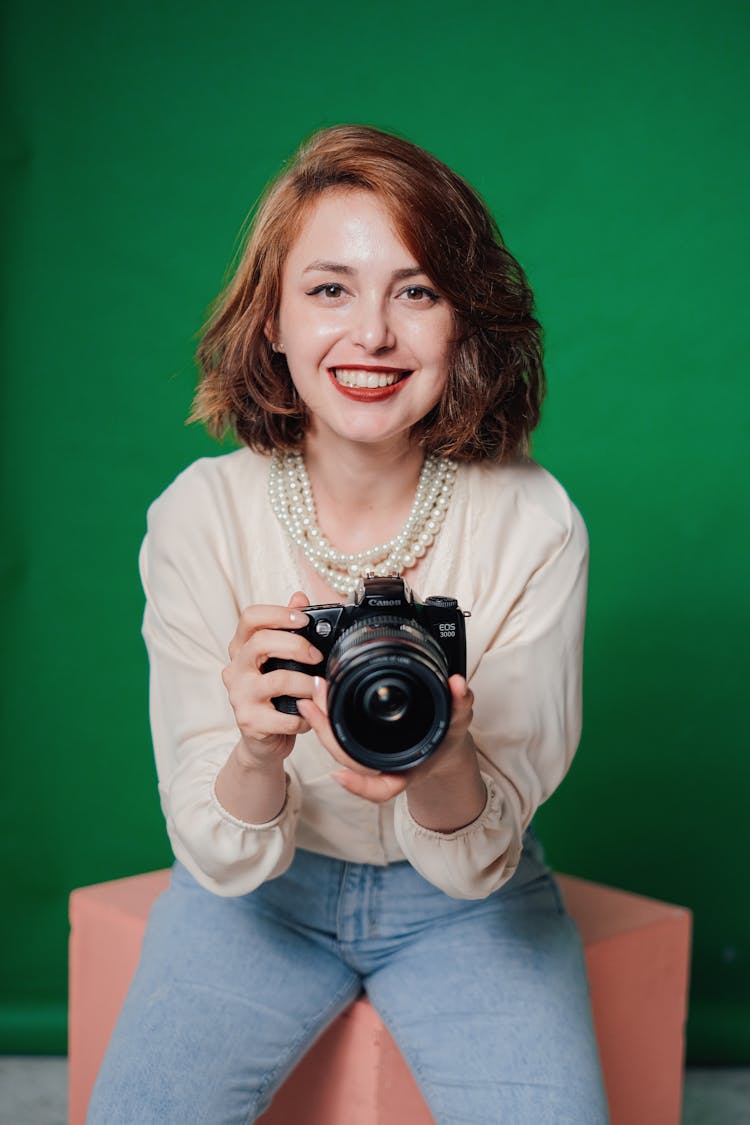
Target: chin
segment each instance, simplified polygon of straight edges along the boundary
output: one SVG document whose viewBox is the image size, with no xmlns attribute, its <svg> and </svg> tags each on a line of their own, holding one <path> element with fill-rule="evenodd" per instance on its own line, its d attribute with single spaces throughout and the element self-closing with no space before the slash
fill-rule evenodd
<svg viewBox="0 0 750 1125">
<path fill-rule="evenodd" d="M 400 440 L 407 444 L 412 428 L 412 424 L 396 425 L 384 425 L 372 418 L 364 418 L 353 415 L 346 418 L 328 421 L 317 416 L 313 431 L 318 439 L 323 443 L 329 436 L 337 440 L 357 445 L 371 445 L 375 446 L 385 443 L 392 444 Z"/>
</svg>

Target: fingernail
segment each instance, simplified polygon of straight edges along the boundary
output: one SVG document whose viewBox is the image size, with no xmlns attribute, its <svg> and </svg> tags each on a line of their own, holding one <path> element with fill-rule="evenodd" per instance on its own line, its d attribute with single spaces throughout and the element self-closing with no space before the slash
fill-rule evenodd
<svg viewBox="0 0 750 1125">
<path fill-rule="evenodd" d="M 292 611 L 290 614 L 290 620 L 292 624 L 299 625 L 303 624 L 306 619 L 306 615 L 296 612 Z"/>
<path fill-rule="evenodd" d="M 314 661 L 319 662 L 323 659 L 321 654 L 314 646 L 310 645 L 308 650 L 311 657 Z M 317 676 L 316 679 L 320 679 Z"/>
<path fill-rule="evenodd" d="M 321 676 L 313 676 L 313 690 L 318 693 L 321 690 L 322 680 Z"/>
</svg>

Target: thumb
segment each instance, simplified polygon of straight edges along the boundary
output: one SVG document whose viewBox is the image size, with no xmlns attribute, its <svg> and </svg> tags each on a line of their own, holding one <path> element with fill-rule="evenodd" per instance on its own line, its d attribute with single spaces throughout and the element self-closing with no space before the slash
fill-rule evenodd
<svg viewBox="0 0 750 1125">
<path fill-rule="evenodd" d="M 288 605 L 289 608 L 305 608 L 311 604 L 308 597 L 301 591 L 295 591 L 289 600 Z"/>
</svg>

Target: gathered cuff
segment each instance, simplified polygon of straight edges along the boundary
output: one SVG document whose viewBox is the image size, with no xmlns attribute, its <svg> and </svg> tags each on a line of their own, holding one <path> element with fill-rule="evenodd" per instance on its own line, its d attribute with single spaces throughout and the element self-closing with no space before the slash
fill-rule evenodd
<svg viewBox="0 0 750 1125">
<path fill-rule="evenodd" d="M 222 764 L 215 758 L 212 762 L 204 759 L 195 764 L 192 772 L 183 774 L 170 790 L 167 827 L 175 856 L 206 889 L 223 896 L 235 896 L 251 892 L 262 883 L 283 873 L 288 867 L 294 855 L 296 826 L 302 801 L 299 781 L 292 772 L 286 771 L 286 797 L 282 809 L 272 820 L 261 824 L 245 822 L 224 809 L 215 793 L 215 783 Z"/>
<path fill-rule="evenodd" d="M 487 773 L 480 771 L 486 792 L 485 805 L 477 817 L 466 825 L 450 832 L 443 832 L 427 828 L 416 821 L 412 816 L 408 806 L 408 790 L 398 795 L 395 804 L 395 816 L 407 821 L 409 831 L 416 836 L 420 836 L 440 841 L 456 840 L 484 829 L 491 822 L 496 822 L 502 810 L 503 798 L 493 778 Z"/>
<path fill-rule="evenodd" d="M 211 803 L 216 812 L 228 823 L 238 828 L 256 832 L 261 832 L 278 827 L 285 817 L 290 809 L 290 791 L 292 783 L 292 779 L 289 773 L 285 771 L 285 798 L 281 809 L 277 815 L 269 821 L 258 824 L 244 821 L 230 813 L 221 803 L 215 791 L 215 786 L 220 770 L 217 770 L 211 784 Z"/>
<path fill-rule="evenodd" d="M 515 817 L 499 784 L 487 773 L 480 771 L 487 793 L 485 805 L 478 818 L 455 831 L 446 833 L 426 828 L 414 820 L 409 811 L 405 792 L 397 796 L 394 807 L 394 828 L 397 839 L 406 858 L 423 877 L 453 898 L 481 899 L 496 890 L 511 877 L 518 863 L 521 845 Z"/>
</svg>

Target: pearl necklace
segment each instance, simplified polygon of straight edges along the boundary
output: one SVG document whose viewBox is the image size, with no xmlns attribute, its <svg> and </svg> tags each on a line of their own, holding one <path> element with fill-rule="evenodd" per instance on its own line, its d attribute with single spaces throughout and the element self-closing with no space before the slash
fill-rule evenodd
<svg viewBox="0 0 750 1125">
<path fill-rule="evenodd" d="M 318 526 L 313 496 L 302 454 L 275 452 L 272 457 L 268 484 L 271 507 L 282 525 L 313 568 L 332 588 L 342 595 L 349 595 L 367 573 L 378 573 L 384 575 L 398 574 L 416 564 L 417 559 L 423 557 L 435 539 L 449 505 L 457 469 L 455 462 L 441 457 L 427 457 L 423 463 L 412 508 L 402 530 L 389 541 L 367 550 L 351 554 L 336 552 Z"/>
</svg>

